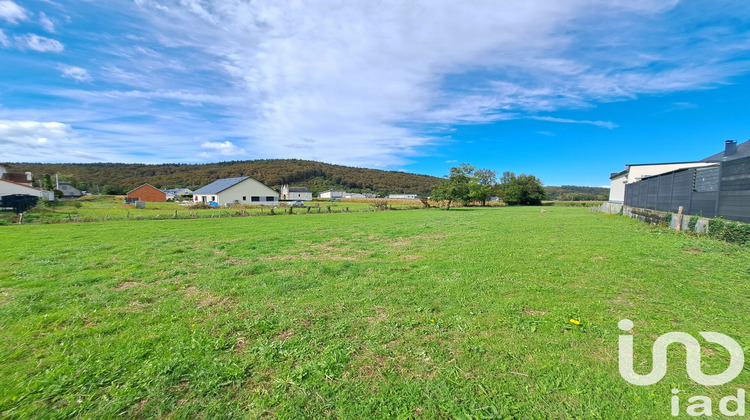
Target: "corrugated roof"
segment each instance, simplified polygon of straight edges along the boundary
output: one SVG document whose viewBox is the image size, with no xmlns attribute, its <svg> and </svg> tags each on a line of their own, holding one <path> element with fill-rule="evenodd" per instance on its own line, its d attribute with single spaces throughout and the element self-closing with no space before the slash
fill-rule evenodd
<svg viewBox="0 0 750 420">
<path fill-rule="evenodd" d="M 750 140 L 736 145 L 736 152 L 729 156 L 725 157 L 724 155 L 725 151 L 722 151 L 718 153 L 708 157 L 702 160 L 704 162 L 718 162 L 737 159 L 741 158 L 750 157 Z"/>
<path fill-rule="evenodd" d="M 311 192 L 305 187 L 289 187 L 289 192 Z"/>
<path fill-rule="evenodd" d="M 209 184 L 194 191 L 193 194 L 216 194 L 229 188 L 251 177 L 248 176 L 244 177 L 240 177 L 232 178 L 220 179 Z"/>
</svg>

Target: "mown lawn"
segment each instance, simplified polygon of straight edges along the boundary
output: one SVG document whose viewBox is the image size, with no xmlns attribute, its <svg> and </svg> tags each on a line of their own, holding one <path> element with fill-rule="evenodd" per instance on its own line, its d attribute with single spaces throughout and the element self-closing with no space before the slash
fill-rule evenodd
<svg viewBox="0 0 750 420">
<path fill-rule="evenodd" d="M 673 345 L 667 377 L 656 385 L 639 388 L 620 378 L 617 365 L 618 320 L 633 319 L 638 373 L 648 373 L 652 340 L 669 331 L 716 331 L 728 334 L 750 351 L 750 252 L 745 248 L 649 226 L 623 217 L 593 213 L 581 208 L 548 207 L 543 214 L 536 208 L 475 208 L 212 219 L 133 221 L 0 227 L 0 417 L 172 417 L 515 418 L 670 418 L 671 388 L 679 388 L 683 409 L 690 395 L 712 396 L 716 412 L 719 398 L 750 387 L 749 361 L 740 377 L 725 386 L 704 387 L 693 384 L 685 373 L 683 349 Z M 726 369 L 728 354 L 720 347 L 703 342 L 703 371 L 714 374 Z"/>
</svg>

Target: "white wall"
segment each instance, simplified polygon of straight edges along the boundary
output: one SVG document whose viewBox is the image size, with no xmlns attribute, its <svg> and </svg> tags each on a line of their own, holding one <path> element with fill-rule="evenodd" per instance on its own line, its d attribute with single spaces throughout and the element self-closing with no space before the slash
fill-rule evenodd
<svg viewBox="0 0 750 420">
<path fill-rule="evenodd" d="M 30 195 L 50 200 L 54 200 L 54 195 L 51 195 L 51 192 L 43 191 L 38 189 L 0 180 L 0 196 L 18 194 L 23 194 Z"/>
<path fill-rule="evenodd" d="M 279 193 L 254 179 L 249 178 L 219 193 L 217 199 L 220 206 L 237 201 L 241 204 L 259 205 L 257 204 L 270 205 L 278 204 L 279 197 Z M 260 201 L 251 201 L 253 196 L 260 197 Z M 267 196 L 272 196 L 274 200 L 267 201 Z"/>
</svg>

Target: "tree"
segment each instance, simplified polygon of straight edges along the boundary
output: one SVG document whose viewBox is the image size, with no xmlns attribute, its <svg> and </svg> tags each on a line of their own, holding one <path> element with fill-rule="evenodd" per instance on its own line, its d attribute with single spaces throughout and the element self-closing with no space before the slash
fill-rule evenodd
<svg viewBox="0 0 750 420">
<path fill-rule="evenodd" d="M 439 184 L 433 187 L 432 192 L 432 199 L 436 201 L 446 201 L 446 210 L 450 210 L 451 202 L 456 201 L 464 203 L 468 203 L 470 199 L 470 190 L 469 186 L 471 179 L 471 175 L 474 171 L 475 167 L 464 162 L 460 167 L 454 167 L 450 169 L 450 174 L 445 177 L 446 179 Z"/>
<path fill-rule="evenodd" d="M 517 176 L 512 172 L 504 172 L 500 183 L 497 187 L 498 196 L 508 205 L 539 205 L 546 197 L 542 182 L 533 175 L 522 174 Z"/>
<path fill-rule="evenodd" d="M 51 175 L 49 174 L 44 174 L 42 188 L 45 190 L 49 191 L 54 189 L 54 186 L 51 179 Z"/>
<path fill-rule="evenodd" d="M 481 201 L 483 207 L 486 205 L 486 201 L 493 195 L 497 182 L 496 178 L 498 174 L 496 172 L 488 169 L 478 169 L 473 172 L 469 186 L 470 192 L 470 199 L 473 201 Z"/>
</svg>

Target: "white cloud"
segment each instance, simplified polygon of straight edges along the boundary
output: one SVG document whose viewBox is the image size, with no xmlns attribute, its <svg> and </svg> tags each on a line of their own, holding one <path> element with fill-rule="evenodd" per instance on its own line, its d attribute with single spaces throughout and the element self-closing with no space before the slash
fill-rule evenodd
<svg viewBox="0 0 750 420">
<path fill-rule="evenodd" d="M 0 120 L 0 161 L 39 161 L 52 160 L 63 155 L 69 155 L 67 148 L 72 144 L 76 144 L 76 136 L 71 126 L 67 124 L 56 122 L 49 122 L 14 120 Z"/>
<path fill-rule="evenodd" d="M 93 80 L 93 79 L 90 75 L 86 69 L 80 67 L 64 65 L 59 65 L 58 69 L 62 74 L 63 77 L 74 79 L 78 82 L 89 82 Z"/>
<path fill-rule="evenodd" d="M 0 19 L 3 19 L 12 24 L 16 24 L 20 21 L 23 21 L 27 19 L 26 10 L 17 4 L 12 1 L 6 0 L 0 0 Z"/>
<path fill-rule="evenodd" d="M 610 121 L 602 121 L 580 120 L 569 119 L 544 116 L 533 116 L 529 118 L 534 120 L 561 123 L 582 124 L 586 124 L 609 129 L 613 129 L 618 127 L 618 125 Z"/>
<path fill-rule="evenodd" d="M 75 124 L 77 131 L 89 130 L 92 138 L 107 138 L 111 146 L 100 144 L 119 156 L 139 147 L 158 153 L 175 153 L 172 144 L 188 139 L 189 145 L 178 149 L 186 158 L 215 156 L 292 157 L 363 166 L 400 168 L 427 146 L 442 143 L 448 137 L 434 137 L 448 126 L 524 119 L 616 129 L 616 121 L 560 118 L 557 111 L 589 108 L 603 102 L 625 100 L 644 95 L 713 87 L 747 71 L 747 63 L 737 60 L 750 46 L 744 33 L 729 35 L 720 28 L 684 32 L 688 18 L 676 1 L 620 0 L 604 3 L 588 0 L 551 2 L 543 0 L 511 1 L 478 0 L 471 2 L 416 0 L 402 4 L 328 1 L 302 2 L 219 0 L 137 0 L 128 8 L 118 9 L 138 31 L 133 34 L 91 34 L 98 44 L 96 79 L 111 86 L 102 91 L 78 89 L 52 91 L 57 95 L 81 104 L 80 110 L 94 114 Z M 52 39 L 29 35 L 5 42 L 40 51 L 63 51 L 64 45 Z M 93 80 L 85 69 L 74 67 L 62 74 L 80 82 Z M 71 111 L 62 119 L 53 114 L 53 120 L 74 122 L 81 117 Z M 673 23 L 676 14 L 686 21 Z M 548 131 L 537 131 L 541 135 L 555 135 Z"/>
<path fill-rule="evenodd" d="M 0 46 L 1 46 L 5 48 L 10 47 L 11 44 L 10 41 L 7 36 L 1 28 L 0 31 Z"/>
<path fill-rule="evenodd" d="M 216 153 L 202 153 L 201 156 L 208 158 L 213 157 L 217 154 L 223 156 L 232 156 L 237 157 L 245 155 L 245 151 L 229 141 L 223 142 L 205 142 L 201 144 L 201 148 L 206 149 L 214 150 Z"/>
<path fill-rule="evenodd" d="M 62 52 L 64 48 L 63 44 L 54 39 L 44 37 L 34 34 L 28 34 L 26 35 L 14 37 L 19 48 L 26 49 L 30 49 L 41 52 Z"/>
<path fill-rule="evenodd" d="M 48 32 L 53 33 L 55 32 L 55 28 L 54 24 L 47 16 L 44 12 L 40 12 L 40 23 L 43 28 Z"/>
</svg>

